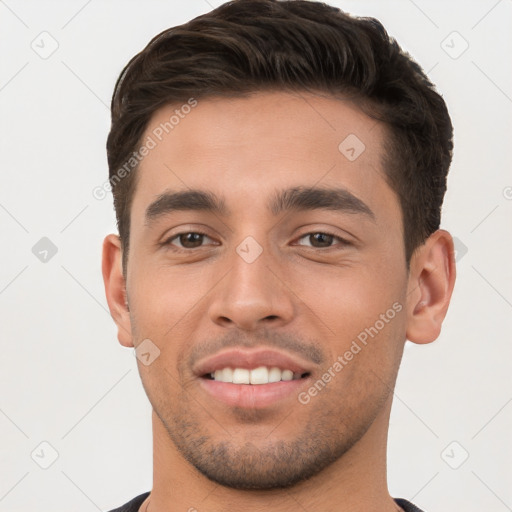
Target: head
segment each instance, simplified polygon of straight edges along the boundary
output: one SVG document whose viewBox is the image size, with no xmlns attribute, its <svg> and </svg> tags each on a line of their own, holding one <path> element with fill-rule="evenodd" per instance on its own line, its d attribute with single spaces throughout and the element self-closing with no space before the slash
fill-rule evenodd
<svg viewBox="0 0 512 512">
<path fill-rule="evenodd" d="M 242 0 L 230 2 L 183 25 L 163 31 L 126 65 L 117 82 L 112 101 L 112 125 L 106 146 L 119 234 L 105 240 L 103 269 L 108 301 L 123 346 L 150 346 L 157 356 L 148 366 L 139 361 L 142 382 L 163 430 L 181 455 L 205 476 L 230 487 L 261 489 L 290 486 L 321 471 L 347 453 L 373 428 L 384 428 L 405 339 L 425 344 L 438 337 L 454 284 L 453 244 L 448 233 L 439 229 L 441 209 L 452 152 L 452 127 L 445 103 L 418 65 L 391 39 L 377 19 L 353 17 L 325 4 L 307 1 Z M 204 358 L 233 347 L 269 347 L 293 355 L 303 362 L 304 385 L 277 405 L 252 408 L 207 399 L 203 375 L 196 374 Z"/>
</svg>

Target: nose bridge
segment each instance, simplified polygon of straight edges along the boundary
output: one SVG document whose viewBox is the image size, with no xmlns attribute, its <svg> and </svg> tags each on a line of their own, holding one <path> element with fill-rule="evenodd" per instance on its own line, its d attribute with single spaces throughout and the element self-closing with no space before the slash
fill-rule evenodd
<svg viewBox="0 0 512 512">
<path fill-rule="evenodd" d="M 266 247 L 266 243 L 260 244 L 253 236 L 247 236 L 230 252 L 226 264 L 229 268 L 227 275 L 222 279 L 210 305 L 210 316 L 212 321 L 225 326 L 235 324 L 242 329 L 253 329 L 268 321 L 287 323 L 293 315 L 293 305 L 290 297 L 285 288 L 276 275 L 276 270 L 272 270 L 273 263 L 270 252 Z"/>
</svg>

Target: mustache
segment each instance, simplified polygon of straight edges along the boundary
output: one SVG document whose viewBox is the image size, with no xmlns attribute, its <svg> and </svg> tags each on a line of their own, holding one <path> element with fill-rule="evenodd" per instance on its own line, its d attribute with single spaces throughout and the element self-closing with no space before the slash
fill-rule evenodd
<svg viewBox="0 0 512 512">
<path fill-rule="evenodd" d="M 257 335 L 241 331 L 234 330 L 221 337 L 198 343 L 190 350 L 188 360 L 189 366 L 193 366 L 197 361 L 206 357 L 211 356 L 226 348 L 235 347 L 253 348 L 261 346 L 283 350 L 297 355 L 318 365 L 322 364 L 326 359 L 324 352 L 321 346 L 317 341 L 311 340 L 306 341 L 302 336 L 296 334 L 279 332 L 269 330 L 265 330 Z"/>
</svg>

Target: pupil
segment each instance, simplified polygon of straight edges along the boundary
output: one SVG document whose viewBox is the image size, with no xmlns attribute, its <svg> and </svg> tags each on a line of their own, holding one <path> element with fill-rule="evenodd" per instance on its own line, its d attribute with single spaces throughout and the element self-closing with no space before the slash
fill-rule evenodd
<svg viewBox="0 0 512 512">
<path fill-rule="evenodd" d="M 198 233 L 187 233 L 185 234 L 180 236 L 180 241 L 183 246 L 188 248 L 192 247 L 196 247 L 201 245 L 201 243 L 203 235 Z"/>
<path fill-rule="evenodd" d="M 320 242 L 320 246 L 329 246 L 332 241 L 333 237 L 334 236 L 323 233 L 316 233 L 312 235 L 315 242 Z M 315 243 L 312 243 L 313 246 L 315 246 Z"/>
</svg>

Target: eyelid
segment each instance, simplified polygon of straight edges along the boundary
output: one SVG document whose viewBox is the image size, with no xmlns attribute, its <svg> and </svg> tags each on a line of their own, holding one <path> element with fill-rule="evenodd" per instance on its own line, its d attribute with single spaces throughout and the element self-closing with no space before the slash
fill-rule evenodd
<svg viewBox="0 0 512 512">
<path fill-rule="evenodd" d="M 353 243 L 349 240 L 328 230 L 317 229 L 319 230 L 314 230 L 304 233 L 296 238 L 297 241 L 307 236 L 314 234 L 318 234 L 318 233 L 331 236 L 337 240 L 342 243 L 337 245 L 353 245 Z M 336 247 L 336 245 L 333 245 L 325 248 L 321 248 L 299 244 L 304 247 L 310 247 L 314 249 L 327 250 Z"/>
<path fill-rule="evenodd" d="M 162 245 L 166 246 L 167 245 L 172 245 L 171 241 L 176 239 L 183 235 L 192 233 L 194 234 L 201 235 L 213 241 L 213 238 L 206 233 L 200 230 L 195 229 L 193 230 L 187 230 L 172 234 L 168 236 L 163 240 Z M 191 251 L 195 249 L 193 249 L 177 246 L 175 247 L 179 250 Z M 197 248 L 203 247 L 202 245 Z"/>
<path fill-rule="evenodd" d="M 221 245 L 204 230 L 200 228 L 194 228 L 193 226 L 189 226 L 183 228 L 178 232 L 166 236 L 160 244 L 162 247 L 172 246 L 174 250 L 184 252 L 192 252 L 205 247 L 205 244 L 194 248 L 186 248 L 174 245 L 171 241 L 183 235 L 193 233 L 208 238 L 213 241 L 216 246 Z M 330 236 L 338 240 L 337 244 L 327 247 L 322 248 L 309 245 L 295 244 L 302 247 L 308 247 L 312 249 L 327 251 L 338 246 L 347 246 L 355 244 L 345 237 L 332 232 L 332 230 L 319 228 L 310 230 L 303 233 L 294 239 L 296 242 L 308 236 L 319 233 Z"/>
<path fill-rule="evenodd" d="M 207 231 L 212 231 L 207 227 L 200 224 L 184 224 L 175 226 L 175 227 L 167 229 L 165 231 L 161 236 L 161 240 L 167 240 L 170 238 L 175 237 L 182 234 L 191 233 L 198 233 L 203 234 L 209 236 Z"/>
</svg>

